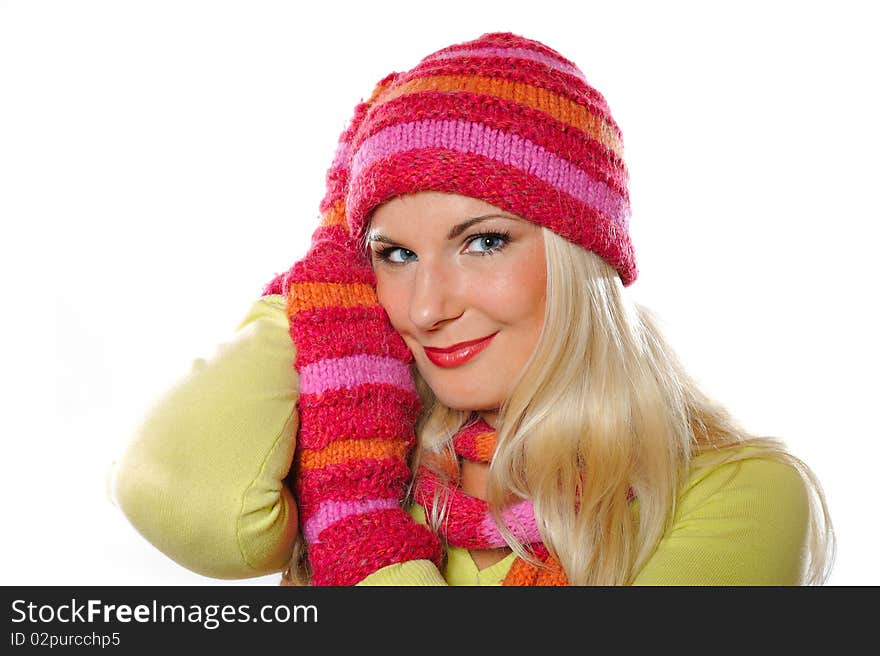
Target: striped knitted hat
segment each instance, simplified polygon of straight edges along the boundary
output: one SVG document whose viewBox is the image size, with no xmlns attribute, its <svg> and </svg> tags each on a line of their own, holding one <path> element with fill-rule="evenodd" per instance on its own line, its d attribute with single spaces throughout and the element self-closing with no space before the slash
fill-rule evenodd
<svg viewBox="0 0 880 656">
<path fill-rule="evenodd" d="M 360 237 L 374 208 L 395 196 L 429 190 L 460 194 L 482 200 L 548 228 L 568 240 L 600 255 L 618 271 L 625 286 L 638 277 L 628 226 L 630 211 L 627 170 L 623 158 L 622 135 L 603 96 L 589 84 L 575 64 L 541 43 L 508 33 L 490 33 L 468 42 L 444 48 L 426 57 L 409 72 L 391 74 L 381 83 L 354 135 L 337 154 L 337 164 L 348 163 L 347 220 L 351 236 Z"/>
</svg>

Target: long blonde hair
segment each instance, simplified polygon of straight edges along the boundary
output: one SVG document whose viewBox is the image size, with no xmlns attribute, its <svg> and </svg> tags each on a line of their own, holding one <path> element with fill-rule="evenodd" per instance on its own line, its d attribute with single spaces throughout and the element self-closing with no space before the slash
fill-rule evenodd
<svg viewBox="0 0 880 656">
<path fill-rule="evenodd" d="M 602 259 L 542 227 L 547 263 L 547 296 L 543 330 L 532 355 L 515 382 L 513 392 L 499 410 L 497 447 L 489 471 L 488 501 L 510 547 L 523 558 L 533 560 L 527 548 L 505 529 L 499 511 L 512 496 L 531 499 L 545 545 L 562 565 L 572 585 L 616 585 L 632 583 L 671 524 L 677 496 L 693 458 L 701 454 L 707 466 L 759 456 L 791 465 L 802 477 L 808 492 L 810 511 L 808 550 L 801 582 L 820 585 L 827 579 L 834 556 L 834 535 L 822 488 L 812 471 L 777 439 L 748 434 L 721 405 L 708 398 L 688 375 L 647 309 L 627 298 L 617 272 Z M 414 462 L 429 461 L 425 456 L 451 448 L 451 437 L 471 414 L 443 406 L 414 369 L 423 409 L 417 428 L 419 443 Z M 633 521 L 628 498 L 630 487 L 639 501 L 638 525 Z M 428 522 L 435 526 L 442 521 L 445 511 L 441 500 Z"/>
<path fill-rule="evenodd" d="M 822 488 L 812 471 L 777 439 L 749 434 L 738 425 L 723 407 L 706 396 L 684 369 L 648 310 L 626 297 L 618 274 L 604 260 L 542 227 L 547 265 L 547 292 L 544 323 L 536 348 L 515 382 L 513 392 L 500 409 L 496 424 L 498 445 L 490 466 L 488 501 L 509 546 L 520 556 L 535 562 L 527 547 L 505 530 L 499 512 L 512 496 L 531 499 L 544 543 L 562 566 L 572 585 L 628 585 L 647 562 L 672 521 L 678 493 L 694 456 L 703 454 L 706 466 L 761 456 L 791 465 L 801 476 L 808 491 L 810 510 L 808 553 L 801 579 L 807 584 L 822 584 L 829 574 L 835 551 L 834 535 Z M 429 456 L 451 448 L 451 439 L 472 413 L 443 406 L 413 366 L 413 374 L 423 407 L 416 428 L 418 444 L 412 459 L 413 472 Z M 299 535 L 283 583 L 304 585 L 309 581 L 306 546 Z M 442 498 L 427 522 L 436 527 L 443 519 L 445 509 Z M 638 525 L 634 525 L 629 504 L 630 487 L 639 501 Z"/>
</svg>

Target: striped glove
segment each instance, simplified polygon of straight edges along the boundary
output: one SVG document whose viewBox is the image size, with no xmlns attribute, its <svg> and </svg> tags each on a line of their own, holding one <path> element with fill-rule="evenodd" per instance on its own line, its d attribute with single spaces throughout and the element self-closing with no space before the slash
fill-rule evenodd
<svg viewBox="0 0 880 656">
<path fill-rule="evenodd" d="M 289 271 L 284 281 L 291 336 L 296 346 L 296 368 L 300 375 L 299 430 L 294 461 L 295 485 L 302 530 L 306 541 L 313 585 L 352 585 L 386 565 L 426 558 L 440 565 L 441 550 L 436 534 L 413 520 L 400 504 L 411 475 L 407 458 L 415 442 L 414 427 L 421 406 L 409 368 L 413 356 L 377 301 L 374 276 L 369 261 L 349 234 L 345 219 L 345 195 L 348 177 L 347 142 L 369 103 L 360 103 L 351 126 L 342 134 L 336 160 L 327 175 L 328 191 L 321 205 L 322 223 L 314 233 L 308 254 Z"/>
</svg>

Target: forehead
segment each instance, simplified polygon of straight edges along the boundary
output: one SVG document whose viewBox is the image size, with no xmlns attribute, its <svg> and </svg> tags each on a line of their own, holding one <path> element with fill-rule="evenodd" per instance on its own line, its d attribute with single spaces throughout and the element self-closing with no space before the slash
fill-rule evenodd
<svg viewBox="0 0 880 656">
<path fill-rule="evenodd" d="M 452 227 L 475 218 L 495 216 L 519 221 L 524 224 L 531 225 L 528 221 L 482 200 L 456 194 L 431 191 L 424 191 L 419 193 L 396 197 L 379 206 L 373 213 L 366 234 L 368 238 L 373 235 L 417 229 L 421 232 L 428 231 L 447 231 Z"/>
</svg>

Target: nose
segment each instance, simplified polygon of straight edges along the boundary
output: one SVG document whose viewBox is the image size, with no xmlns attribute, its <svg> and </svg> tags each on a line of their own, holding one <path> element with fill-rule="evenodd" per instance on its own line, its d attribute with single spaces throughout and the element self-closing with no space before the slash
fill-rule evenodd
<svg viewBox="0 0 880 656">
<path fill-rule="evenodd" d="M 464 310 L 462 287 L 463 281 L 453 265 L 422 259 L 417 266 L 409 307 L 409 318 L 413 325 L 421 330 L 431 330 L 441 326 L 444 322 L 460 317 Z"/>
</svg>

